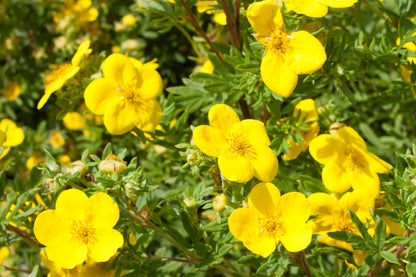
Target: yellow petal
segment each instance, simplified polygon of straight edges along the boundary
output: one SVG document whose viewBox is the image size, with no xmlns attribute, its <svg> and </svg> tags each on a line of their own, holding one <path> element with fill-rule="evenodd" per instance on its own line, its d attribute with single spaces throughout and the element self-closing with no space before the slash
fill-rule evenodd
<svg viewBox="0 0 416 277">
<path fill-rule="evenodd" d="M 228 146 L 227 142 L 222 136 L 219 130 L 207 125 L 202 125 L 196 127 L 193 132 L 193 140 L 196 146 L 204 153 L 209 156 L 218 157 L 222 150 L 227 148 Z"/>
<path fill-rule="evenodd" d="M 139 129 L 145 132 L 154 132 L 159 124 L 163 117 L 163 112 L 159 103 L 154 99 L 150 99 L 139 103 L 136 109 L 138 114 L 136 126 Z"/>
<path fill-rule="evenodd" d="M 325 5 L 320 4 L 320 3 L 315 0 L 288 0 L 286 6 L 288 10 L 292 10 L 299 14 L 303 14 L 310 17 L 320 18 L 326 15 L 328 11 L 328 7 Z"/>
<path fill-rule="evenodd" d="M 294 50 L 285 55 L 285 61 L 291 70 L 298 74 L 307 74 L 312 73 L 321 68 L 327 59 L 325 51 L 320 41 L 309 33 L 305 31 L 298 31 L 293 34 L 293 36 L 289 42 L 289 46 Z"/>
<path fill-rule="evenodd" d="M 3 151 L 0 156 L 0 159 L 4 157 L 6 155 L 8 155 L 6 154 L 10 151 L 10 147 L 7 147 L 3 149 Z"/>
<path fill-rule="evenodd" d="M 250 209 L 254 210 L 257 214 L 265 216 L 272 216 L 275 212 L 278 206 L 280 206 L 280 192 L 278 188 L 274 184 L 270 183 L 264 183 L 264 182 L 256 185 L 250 192 L 248 200 L 248 205 Z"/>
<path fill-rule="evenodd" d="M 330 162 L 325 165 L 322 172 L 322 176 L 323 182 L 325 186 L 329 191 L 337 193 L 342 193 L 350 189 L 354 180 L 353 175 L 348 173 L 344 167 L 340 163 L 336 162 Z"/>
<path fill-rule="evenodd" d="M 59 266 L 67 269 L 71 269 L 78 265 L 82 263 L 86 260 L 88 250 L 86 245 L 79 240 L 74 240 L 72 235 L 61 236 L 61 239 L 51 246 L 47 246 L 45 249 L 47 255 L 50 260 L 54 262 Z"/>
<path fill-rule="evenodd" d="M 85 56 L 88 56 L 92 51 L 92 49 L 89 49 L 90 44 L 90 40 L 87 40 L 85 41 L 79 45 L 79 46 L 71 61 L 71 63 L 73 66 L 77 66 Z"/>
<path fill-rule="evenodd" d="M 240 121 L 240 124 L 234 125 L 234 128 L 241 128 L 241 132 L 244 136 L 249 142 L 249 143 L 253 145 L 256 144 L 260 144 L 268 146 L 270 145 L 270 140 L 268 136 L 265 128 L 264 123 L 258 120 L 248 119 Z"/>
<path fill-rule="evenodd" d="M 136 106 L 131 105 L 128 101 L 121 100 L 115 101 L 109 104 L 103 118 L 104 124 L 109 133 L 117 135 L 123 134 L 129 131 L 134 128 L 134 127 L 138 122 L 140 114 Z"/>
<path fill-rule="evenodd" d="M 137 73 L 137 70 L 127 56 L 117 53 L 115 53 L 106 58 L 103 63 L 103 73 L 105 78 L 115 82 L 115 86 L 123 84 L 127 87 L 134 87 L 141 82 L 141 81 Z"/>
<path fill-rule="evenodd" d="M 226 179 L 237 182 L 242 183 L 248 182 L 254 175 L 254 169 L 248 159 L 241 155 L 236 152 L 232 152 L 231 150 L 226 149 L 220 153 L 218 160 L 218 164 L 221 172 Z"/>
<path fill-rule="evenodd" d="M 94 113 L 99 115 L 103 115 L 106 111 L 111 103 L 116 101 L 120 101 L 121 96 L 114 82 L 109 79 L 103 78 L 92 81 L 89 85 L 88 85 L 84 93 L 84 98 L 86 106 L 90 110 Z"/>
<path fill-rule="evenodd" d="M 283 221 L 287 224 L 304 223 L 308 220 L 310 213 L 310 205 L 306 198 L 302 193 L 296 192 L 290 192 L 285 194 L 281 197 L 277 207 Z"/>
<path fill-rule="evenodd" d="M 113 228 L 117 222 L 119 218 L 119 211 L 117 203 L 107 194 L 102 192 L 100 192 L 91 196 L 88 200 L 86 208 L 86 222 L 91 223 L 94 228 Z"/>
<path fill-rule="evenodd" d="M 314 233 L 327 232 L 334 229 L 333 223 L 334 225 L 335 220 L 343 215 L 343 208 L 339 205 L 338 201 L 328 194 L 324 193 L 313 193 L 308 197 L 308 201 L 310 205 L 311 209 L 310 215 L 317 215 L 317 217 L 311 220 L 314 224 Z"/>
<path fill-rule="evenodd" d="M 67 219 L 76 220 L 76 221 L 81 220 L 83 221 L 85 217 L 85 207 L 87 203 L 88 199 L 87 195 L 83 191 L 76 189 L 69 189 L 62 192 L 59 196 L 56 202 L 56 211 L 58 215 L 63 217 Z"/>
<path fill-rule="evenodd" d="M 317 161 L 322 164 L 326 164 L 333 161 L 337 160 L 340 152 L 344 151 L 344 143 L 338 138 L 328 134 L 322 134 L 312 140 L 309 145 L 309 151 L 312 157 Z"/>
<path fill-rule="evenodd" d="M 59 89 L 64 85 L 66 81 L 70 79 L 75 75 L 77 74 L 80 69 L 80 67 L 76 66 L 71 66 L 71 67 L 67 69 L 64 73 L 64 75 L 60 75 L 58 79 L 55 80 L 48 84 L 45 90 L 45 94 L 51 95 L 54 92 Z"/>
<path fill-rule="evenodd" d="M 366 161 L 367 159 L 368 165 L 370 170 L 379 173 L 388 173 L 391 168 L 392 170 L 392 165 L 384 161 L 375 155 L 369 152 L 367 152 L 365 156 Z"/>
<path fill-rule="evenodd" d="M 357 0 L 315 0 L 319 3 L 330 7 L 337 8 L 351 7 L 353 5 L 359 1 Z"/>
<path fill-rule="evenodd" d="M 268 49 L 265 54 L 262 60 L 260 69 L 262 78 L 266 86 L 273 92 L 283 97 L 288 97 L 292 93 L 295 88 L 297 84 L 298 79 L 298 75 L 292 70 L 288 66 L 284 61 L 282 56 L 279 56 L 279 52 L 274 49 Z"/>
<path fill-rule="evenodd" d="M 163 89 L 163 85 L 161 77 L 157 71 L 150 67 L 143 67 L 143 69 L 141 72 L 141 76 L 143 81 L 140 88 L 140 96 L 144 98 L 145 99 L 149 99 L 154 98 L 160 95 Z"/>
<path fill-rule="evenodd" d="M 122 236 L 117 230 L 111 229 L 101 228 L 103 229 L 96 229 L 95 236 L 96 240 L 93 242 L 88 244 L 89 254 L 87 255 L 96 262 L 105 262 L 109 260 L 113 256 L 116 254 L 118 248 L 122 247 L 124 241 Z"/>
<path fill-rule="evenodd" d="M 365 142 L 362 138 L 353 128 L 345 126 L 346 127 L 341 127 L 337 132 L 337 137 L 338 137 L 345 141 L 346 144 L 362 150 L 367 150 L 367 147 Z"/>
<path fill-rule="evenodd" d="M 255 211 L 250 208 L 240 208 L 233 211 L 228 219 L 229 228 L 234 237 L 243 242 L 244 246 L 254 253 L 266 257 L 270 255 L 276 248 L 276 244 L 275 240 L 271 237 L 265 234 L 265 232 L 261 232 L 261 227 L 259 224 L 259 220 Z"/>
<path fill-rule="evenodd" d="M 218 23 L 219 24 L 224 26 L 227 25 L 226 16 L 224 12 L 218 12 L 220 13 L 215 13 L 213 18 L 214 22 Z"/>
<path fill-rule="evenodd" d="M 288 225 L 285 225 L 286 232 L 284 236 L 280 237 L 281 242 L 285 248 L 287 250 L 291 252 L 298 252 L 304 250 L 310 244 L 312 237 L 312 225 L 303 222 L 294 222 Z"/>
<path fill-rule="evenodd" d="M 362 222 L 366 222 L 366 218 L 370 218 L 371 214 L 370 209 L 374 209 L 375 202 L 374 198 L 370 197 L 365 193 L 357 191 L 348 192 L 343 195 L 339 201 L 339 205 L 344 209 L 347 209 L 354 212 L 359 217 Z"/>
<path fill-rule="evenodd" d="M 55 245 L 57 240 L 59 241 L 61 236 L 67 235 L 70 231 L 69 222 L 65 222 L 62 217 L 61 218 L 54 209 L 50 209 L 42 212 L 37 216 L 35 221 L 33 230 L 36 238 L 38 242 L 46 246 L 51 245 Z"/>
<path fill-rule="evenodd" d="M 247 17 L 251 25 L 256 32 L 261 36 L 266 36 L 275 30 L 283 28 L 284 26 L 283 20 L 279 5 L 275 1 L 267 0 L 253 3 L 248 7 L 247 12 Z"/>
<path fill-rule="evenodd" d="M 231 130 L 234 125 L 240 122 L 240 120 L 236 112 L 230 107 L 224 104 L 217 104 L 213 106 L 212 106 L 209 111 L 208 116 L 210 124 L 213 128 L 219 129 L 222 134 L 226 137 Z"/>
<path fill-rule="evenodd" d="M 0 130 L 6 133 L 6 138 L 4 142 L 3 141 L 3 146 L 14 146 L 18 145 L 22 143 L 24 139 L 24 134 L 23 130 L 19 127 L 17 127 L 15 123 L 11 120 L 6 118 L 1 120 L 0 125 Z"/>
<path fill-rule="evenodd" d="M 254 153 L 247 156 L 250 162 L 254 168 L 254 175 L 260 180 L 264 182 L 268 182 L 272 181 L 275 177 L 277 173 L 278 169 L 278 161 L 276 156 L 272 149 L 265 145 L 259 144 L 257 145 L 252 145 L 251 148 Z"/>
</svg>

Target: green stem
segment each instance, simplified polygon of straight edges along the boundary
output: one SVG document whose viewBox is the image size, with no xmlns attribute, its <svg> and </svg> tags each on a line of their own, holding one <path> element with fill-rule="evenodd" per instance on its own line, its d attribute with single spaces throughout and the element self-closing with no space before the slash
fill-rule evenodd
<svg viewBox="0 0 416 277">
<path fill-rule="evenodd" d="M 224 59 L 223 58 L 220 54 L 214 47 L 211 41 L 206 34 L 202 28 L 199 24 L 197 20 L 192 12 L 184 0 L 179 0 L 189 16 L 190 22 L 192 24 L 199 35 L 204 38 L 205 41 L 209 46 L 212 52 L 216 53 L 215 54 L 222 63 L 224 63 Z"/>
</svg>

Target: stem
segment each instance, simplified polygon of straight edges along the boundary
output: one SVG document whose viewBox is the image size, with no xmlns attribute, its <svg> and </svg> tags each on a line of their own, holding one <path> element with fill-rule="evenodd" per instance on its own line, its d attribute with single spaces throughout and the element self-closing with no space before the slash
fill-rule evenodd
<svg viewBox="0 0 416 277">
<path fill-rule="evenodd" d="M 203 37 L 206 42 L 209 46 L 212 52 L 214 52 L 221 62 L 224 63 L 224 59 L 214 47 L 212 44 L 212 43 L 202 28 L 199 24 L 194 15 L 184 0 L 179 0 L 186 11 L 190 19 L 190 22 L 194 27 L 199 35 Z"/>
<path fill-rule="evenodd" d="M 385 20 L 386 18 L 386 16 L 378 9 L 371 3 L 367 0 L 362 0 L 362 1 L 369 9 L 380 17 L 380 18 Z"/>
<path fill-rule="evenodd" d="M 248 105 L 244 98 L 244 94 L 239 100 L 239 103 L 241 107 L 243 114 L 244 119 L 248 119 L 252 118 L 250 112 L 249 107 L 248 109 Z"/>
<path fill-rule="evenodd" d="M 307 261 L 304 251 L 300 251 L 302 252 L 299 252 L 299 256 L 306 273 L 308 277 L 312 277 L 312 275 L 310 267 L 308 262 Z"/>
<path fill-rule="evenodd" d="M 16 227 L 9 224 L 6 225 L 6 230 L 10 231 L 14 233 L 20 237 L 30 246 L 38 251 L 40 251 L 40 248 L 38 243 L 26 232 Z"/>
<path fill-rule="evenodd" d="M 156 233 L 168 241 L 174 246 L 193 258 L 197 258 L 196 254 L 190 251 L 189 250 L 178 243 L 161 229 L 149 220 L 146 219 L 127 202 L 121 195 L 115 195 L 129 208 L 127 209 L 120 205 L 120 209 L 127 214 L 134 220 L 139 224 L 143 226 L 153 230 Z"/>
<path fill-rule="evenodd" d="M 239 50 L 242 51 L 243 45 L 239 27 L 239 14 L 240 10 L 241 0 L 235 0 L 234 15 L 234 24 L 236 41 L 237 45 L 236 45 Z"/>
<path fill-rule="evenodd" d="M 175 24 L 174 26 L 183 34 L 191 45 L 198 57 L 199 55 L 200 57 L 200 52 L 198 48 L 196 46 L 194 41 L 185 28 L 184 28 L 179 24 Z"/>
</svg>

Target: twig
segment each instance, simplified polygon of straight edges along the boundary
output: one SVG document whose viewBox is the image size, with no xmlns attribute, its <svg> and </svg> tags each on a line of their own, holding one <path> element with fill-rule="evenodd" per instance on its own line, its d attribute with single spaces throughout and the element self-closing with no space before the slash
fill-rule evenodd
<svg viewBox="0 0 416 277">
<path fill-rule="evenodd" d="M 179 0 L 186 11 L 190 19 L 190 22 L 194 27 L 199 35 L 202 36 L 211 49 L 211 51 L 215 53 L 222 63 L 224 63 L 224 59 L 223 58 L 220 54 L 214 47 L 212 44 L 212 43 L 202 28 L 199 24 L 197 20 L 192 12 L 184 0 Z"/>
<path fill-rule="evenodd" d="M 310 267 L 308 262 L 307 261 L 304 251 L 300 251 L 302 252 L 299 252 L 300 259 L 307 275 L 308 277 L 312 277 L 312 275 Z"/>
<path fill-rule="evenodd" d="M 10 225 L 12 224 L 7 224 L 6 226 L 6 230 L 14 233 L 20 237 L 28 244 L 32 247 L 36 249 L 38 251 L 40 251 L 40 248 L 38 243 L 26 232 L 22 230 L 17 227 Z"/>
</svg>

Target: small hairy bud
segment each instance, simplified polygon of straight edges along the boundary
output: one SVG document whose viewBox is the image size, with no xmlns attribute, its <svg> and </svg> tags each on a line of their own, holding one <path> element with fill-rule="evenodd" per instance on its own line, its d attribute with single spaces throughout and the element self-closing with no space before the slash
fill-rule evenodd
<svg viewBox="0 0 416 277">
<path fill-rule="evenodd" d="M 219 194 L 214 197 L 212 205 L 213 205 L 214 210 L 218 212 L 219 213 L 223 212 L 228 202 L 228 198 L 226 195 L 222 194 Z"/>
<path fill-rule="evenodd" d="M 78 160 L 68 164 L 64 167 L 65 169 L 66 174 L 71 175 L 76 174 L 74 173 L 79 172 L 81 177 L 82 176 L 87 172 L 88 168 L 85 163 L 80 160 Z"/>
<path fill-rule="evenodd" d="M 104 159 L 106 160 L 101 161 L 98 165 L 99 170 L 100 170 L 104 173 L 119 173 L 127 169 L 126 163 L 115 155 L 111 154 Z"/>
</svg>

